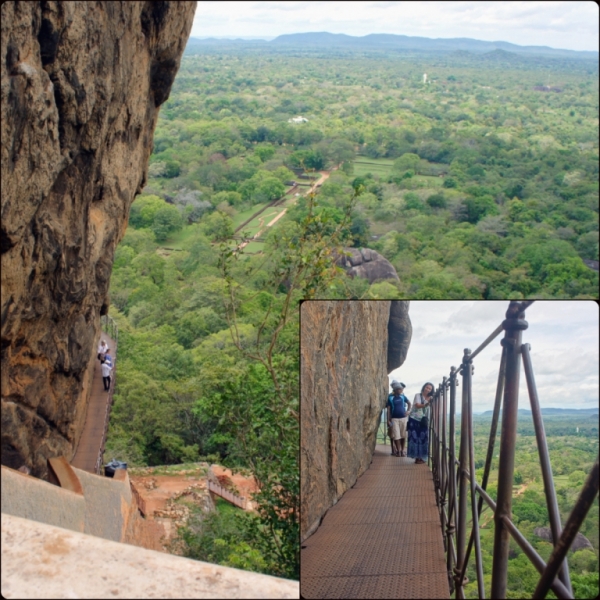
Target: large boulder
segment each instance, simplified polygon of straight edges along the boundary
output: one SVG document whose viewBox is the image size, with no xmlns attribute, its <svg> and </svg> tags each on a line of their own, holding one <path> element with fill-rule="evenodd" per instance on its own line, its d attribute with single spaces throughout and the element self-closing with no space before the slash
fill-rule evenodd
<svg viewBox="0 0 600 600">
<path fill-rule="evenodd" d="M 196 2 L 5 2 L 1 8 L 1 177 L 2 183 L 0 240 L 2 295 L 1 300 L 2 464 L 17 468 L 26 464 L 35 476 L 46 477 L 46 458 L 63 455 L 71 458 L 81 433 L 89 395 L 95 343 L 99 334 L 99 318 L 108 308 L 108 291 L 114 251 L 125 231 L 131 202 L 144 185 L 159 107 L 168 97 L 192 24 Z"/>
<path fill-rule="evenodd" d="M 593 546 L 589 540 L 582 534 L 578 532 L 576 535 L 570 548 L 570 550 L 574 552 L 583 549 L 587 549 L 594 550 Z M 534 529 L 534 534 L 539 537 L 553 544 L 553 538 L 552 533 L 550 527 L 538 527 Z"/>
<path fill-rule="evenodd" d="M 392 301 L 391 303 L 389 320 L 388 325 L 388 348 L 387 371 L 389 373 L 399 367 L 405 362 L 412 335 L 412 328 L 410 319 L 408 314 L 409 308 L 409 301 Z"/>
<path fill-rule="evenodd" d="M 300 514 L 301 540 L 305 539 L 315 530 L 326 511 L 332 506 L 369 466 L 375 445 L 380 416 L 388 391 L 388 374 L 390 363 L 395 368 L 404 362 L 411 332 L 408 314 L 408 302 L 392 301 L 308 301 L 301 304 L 301 505 Z M 389 355 L 389 339 L 394 336 L 394 348 Z"/>
<path fill-rule="evenodd" d="M 366 248 L 357 249 L 355 248 L 344 248 L 344 253 L 336 261 L 338 265 L 344 268 L 350 277 L 359 277 L 367 279 L 371 283 L 382 280 L 387 280 L 392 279 L 399 280 L 396 270 L 390 262 L 384 257 L 372 249 Z"/>
</svg>

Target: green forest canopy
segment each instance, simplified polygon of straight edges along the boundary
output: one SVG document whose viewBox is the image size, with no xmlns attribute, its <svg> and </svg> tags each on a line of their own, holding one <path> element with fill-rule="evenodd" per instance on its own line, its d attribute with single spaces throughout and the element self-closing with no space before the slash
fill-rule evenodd
<svg viewBox="0 0 600 600">
<path fill-rule="evenodd" d="M 598 103 L 597 64 L 586 61 L 458 55 L 429 56 L 307 52 L 302 49 L 275 51 L 208 51 L 184 57 L 169 100 L 160 112 L 146 189 L 132 205 L 128 230 L 116 252 L 111 285 L 111 313 L 120 325 L 117 389 L 106 451 L 134 465 L 155 465 L 207 459 L 238 468 L 250 468 L 264 485 L 259 522 L 243 525 L 251 543 L 253 569 L 298 578 L 298 327 L 296 303 L 306 292 L 314 297 L 506 298 L 537 297 L 597 297 L 598 277 L 581 259 L 598 260 Z M 302 196 L 267 236 L 262 255 L 232 255 L 233 225 L 277 197 L 305 170 L 337 167 L 313 203 Z M 336 234 L 344 245 L 369 246 L 380 252 L 394 264 L 401 281 L 370 284 L 332 271 L 326 244 Z M 549 83 L 560 85 L 561 92 L 539 92 L 533 86 Z M 289 123 L 301 114 L 308 122 Z M 422 73 L 427 71 L 430 83 L 422 84 Z M 288 314 L 283 326 L 277 315 Z"/>
</svg>

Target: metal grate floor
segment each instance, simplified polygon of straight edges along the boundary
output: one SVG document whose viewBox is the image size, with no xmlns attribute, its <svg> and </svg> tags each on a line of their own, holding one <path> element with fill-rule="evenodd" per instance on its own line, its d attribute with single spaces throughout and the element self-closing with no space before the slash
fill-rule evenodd
<svg viewBox="0 0 600 600">
<path fill-rule="evenodd" d="M 426 465 L 415 465 L 413 459 L 393 457 L 385 446 L 377 446 L 370 467 L 336 505 L 329 509 L 317 531 L 303 543 L 301 553 L 301 573 L 300 590 L 303 598 L 449 598 L 449 592 L 441 528 L 435 500 L 432 476 Z"/>
</svg>

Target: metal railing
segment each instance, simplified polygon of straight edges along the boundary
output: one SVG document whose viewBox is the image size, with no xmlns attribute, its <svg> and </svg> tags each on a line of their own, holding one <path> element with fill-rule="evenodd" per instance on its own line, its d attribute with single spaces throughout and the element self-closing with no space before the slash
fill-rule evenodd
<svg viewBox="0 0 600 600">
<path fill-rule="evenodd" d="M 511 535 L 541 576 L 532 598 L 544 598 L 550 588 L 560 598 L 573 598 L 566 554 L 598 492 L 599 472 L 598 457 L 563 530 L 561 525 L 545 432 L 534 377 L 529 344 L 522 344 L 522 334 L 528 327 L 524 312 L 534 301 L 510 301 L 505 319 L 475 351 L 465 348 L 462 363 L 458 370 L 454 366 L 435 390 L 430 409 L 429 437 L 430 443 L 429 461 L 432 471 L 444 542 L 450 591 L 457 598 L 464 598 L 465 575 L 473 547 L 475 551 L 475 566 L 479 598 L 485 598 L 479 526 L 479 521 L 484 501 L 494 512 L 494 541 L 491 586 L 491 598 L 506 598 L 509 543 Z M 554 549 L 547 564 L 512 522 L 512 493 L 517 425 L 518 396 L 521 359 L 523 364 L 531 407 Z M 501 341 L 502 351 L 488 446 L 481 484 L 477 483 L 474 453 L 472 398 L 473 359 L 503 331 L 505 335 Z M 502 399 L 503 403 L 496 503 L 486 492 L 493 454 Z M 456 389 L 458 374 L 462 377 L 461 421 L 459 454 L 457 460 L 455 443 Z M 467 545 L 467 503 L 470 499 L 472 526 Z"/>
<path fill-rule="evenodd" d="M 102 330 L 110 336 L 115 342 L 115 344 L 118 344 L 118 327 L 116 321 L 107 314 L 100 317 L 100 321 Z"/>
<path fill-rule="evenodd" d="M 102 440 L 95 466 L 95 472 L 99 475 L 103 474 L 101 471 L 109 422 L 113 401 L 113 395 L 116 388 L 116 364 L 118 341 L 118 327 L 115 321 L 108 315 L 102 315 L 100 319 L 102 330 L 110 336 L 115 343 L 114 354 L 114 364 L 112 376 L 111 387 L 105 413 Z"/>
<path fill-rule="evenodd" d="M 387 415 L 387 406 L 383 408 L 381 413 L 379 426 L 377 432 L 376 443 L 379 443 L 379 438 L 382 437 L 383 439 L 383 444 L 387 445 L 389 439 L 391 445 L 391 439 L 388 434 L 388 429 L 386 413 Z"/>
<path fill-rule="evenodd" d="M 239 508 L 246 509 L 247 503 L 246 498 L 238 496 L 234 494 L 219 484 L 215 483 L 209 479 L 208 482 L 208 490 L 216 494 Z"/>
</svg>

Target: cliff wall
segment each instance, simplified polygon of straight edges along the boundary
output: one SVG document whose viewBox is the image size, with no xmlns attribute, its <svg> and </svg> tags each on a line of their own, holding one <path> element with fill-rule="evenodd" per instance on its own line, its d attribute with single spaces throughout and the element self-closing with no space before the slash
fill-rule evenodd
<svg viewBox="0 0 600 600">
<path fill-rule="evenodd" d="M 405 360 L 412 332 L 407 301 L 308 301 L 301 304 L 301 540 L 305 539 L 315 530 L 324 514 L 343 494 L 369 466 L 375 445 L 380 416 L 388 390 L 388 373 L 402 364 Z"/>
<path fill-rule="evenodd" d="M 5 2 L 1 8 L 1 179 L 2 183 L 0 240 L 1 262 L 1 327 L 2 463 L 16 469 L 25 463 L 36 477 L 47 477 L 46 458 L 56 456 L 72 457 L 84 423 L 100 315 L 107 312 L 109 283 L 114 251 L 126 228 L 130 205 L 144 185 L 159 107 L 168 97 L 192 24 L 196 2 L 46 2 Z"/>
</svg>

